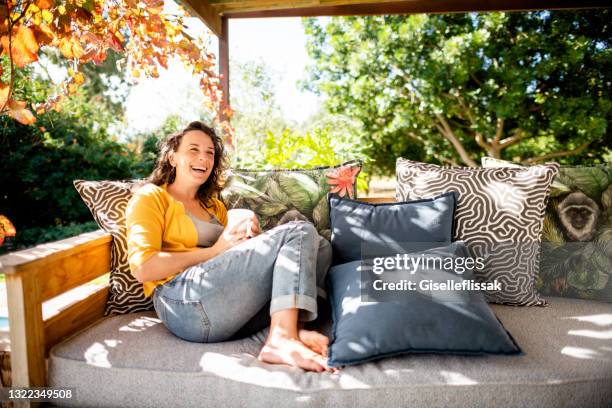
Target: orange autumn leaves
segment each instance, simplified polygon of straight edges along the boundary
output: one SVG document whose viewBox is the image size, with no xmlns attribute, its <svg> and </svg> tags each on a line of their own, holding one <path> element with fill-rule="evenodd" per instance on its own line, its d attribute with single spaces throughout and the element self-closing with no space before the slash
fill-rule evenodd
<svg viewBox="0 0 612 408">
<path fill-rule="evenodd" d="M 123 64 L 134 77 L 158 77 L 160 68 L 167 68 L 169 59 L 176 58 L 189 68 L 197 79 L 211 109 L 219 109 L 221 94 L 220 81 L 215 69 L 215 56 L 205 51 L 204 39 L 194 38 L 187 33 L 184 19 L 188 16 L 181 7 L 170 14 L 164 11 L 164 0 L 3 0 L 0 4 L 0 55 L 8 56 L 11 63 L 11 72 L 0 73 L 0 115 L 6 114 L 24 124 L 34 123 L 36 119 L 25 102 L 13 99 L 13 77 L 15 68 L 22 68 L 37 61 L 44 46 L 55 48 L 71 63 L 67 79 L 60 86 L 61 91 L 44 104 L 32 107 L 38 114 L 50 109 L 58 109 L 62 97 L 74 93 L 85 78 L 79 69 L 82 64 L 90 62 L 101 64 L 106 58 L 109 50 L 125 53 Z"/>
<path fill-rule="evenodd" d="M 38 60 L 38 53 L 40 49 L 40 41 L 37 37 L 33 28 L 24 24 L 14 24 L 26 16 L 24 12 L 17 15 L 12 12 L 16 9 L 11 2 L 4 2 L 0 8 L 0 37 L 1 51 L 0 55 L 9 55 L 12 63 L 18 68 L 22 68 L 29 64 Z M 26 106 L 26 102 L 16 100 L 12 98 L 12 78 L 13 72 L 11 68 L 9 83 L 0 82 L 0 114 L 7 114 L 14 119 L 24 124 L 33 124 L 36 120 L 32 113 Z M 52 7 L 53 2 L 49 0 L 38 0 L 31 6 L 40 9 Z M 43 29 L 39 28 L 38 30 L 44 33 Z M 3 73 L 0 67 L 0 75 Z"/>
<path fill-rule="evenodd" d="M 39 50 L 39 45 L 32 29 L 25 26 L 20 26 L 12 30 L 13 35 L 10 37 L 7 35 L 3 35 L 0 40 L 3 48 L 3 52 L 8 53 L 9 43 L 11 48 L 11 53 L 14 63 L 17 67 L 22 68 L 31 63 L 38 60 L 37 54 Z"/>
<path fill-rule="evenodd" d="M 27 27 L 22 26 L 12 30 L 14 35 L 10 37 L 4 34 L 0 39 L 3 53 L 7 53 L 10 48 L 14 64 L 20 68 L 38 60 L 37 54 L 39 50 L 39 46 L 32 30 Z M 14 119 L 24 124 L 31 124 L 35 122 L 35 118 L 29 109 L 26 108 L 26 103 L 21 101 L 17 101 L 11 98 L 11 92 L 10 85 L 4 84 L 0 80 L 0 112 L 5 112 Z"/>
<path fill-rule="evenodd" d="M 5 216 L 0 214 L 0 245 L 4 244 L 5 237 L 14 237 L 16 234 L 16 230 L 15 228 L 9 219 Z"/>
</svg>

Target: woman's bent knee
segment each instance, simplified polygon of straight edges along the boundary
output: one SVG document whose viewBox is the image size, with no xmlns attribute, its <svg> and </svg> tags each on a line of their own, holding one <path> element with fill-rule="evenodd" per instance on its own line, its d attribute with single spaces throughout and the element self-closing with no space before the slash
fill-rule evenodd
<svg viewBox="0 0 612 408">
<path fill-rule="evenodd" d="M 318 232 L 315 227 L 311 222 L 299 220 L 295 220 L 297 221 L 292 221 L 287 224 L 292 224 L 294 228 L 294 229 L 307 234 L 317 236 Z"/>
</svg>

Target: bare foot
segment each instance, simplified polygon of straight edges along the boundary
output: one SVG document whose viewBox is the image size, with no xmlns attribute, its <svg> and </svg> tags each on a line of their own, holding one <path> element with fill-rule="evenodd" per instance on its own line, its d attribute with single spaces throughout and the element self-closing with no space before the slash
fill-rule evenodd
<svg viewBox="0 0 612 408">
<path fill-rule="evenodd" d="M 272 364 L 286 364 L 292 366 L 301 368 L 308 371 L 322 372 L 328 370 L 326 358 L 310 349 L 303 343 L 300 340 L 281 336 L 272 336 L 267 340 L 258 357 L 260 361 Z"/>
<path fill-rule="evenodd" d="M 321 355 L 327 357 L 328 348 L 329 344 L 329 338 L 326 336 L 316 331 L 308 330 L 304 329 L 300 329 L 298 333 L 299 340 L 312 350 Z"/>
</svg>

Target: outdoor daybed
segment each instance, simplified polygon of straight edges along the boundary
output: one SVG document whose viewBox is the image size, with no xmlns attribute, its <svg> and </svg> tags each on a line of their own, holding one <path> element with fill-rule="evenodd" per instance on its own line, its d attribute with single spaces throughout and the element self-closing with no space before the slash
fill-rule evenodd
<svg viewBox="0 0 612 408">
<path fill-rule="evenodd" d="M 423 354 L 395 357 L 345 368 L 337 373 L 308 373 L 298 369 L 261 363 L 255 359 L 265 337 L 265 331 L 238 341 L 213 344 L 202 344 L 186 342 L 172 335 L 151 311 L 103 318 L 107 288 L 96 289 L 43 319 L 41 303 L 108 272 L 111 246 L 111 236 L 99 231 L 0 257 L 2 272 L 6 274 L 10 308 L 12 376 L 13 386 L 36 386 L 71 387 L 76 391 L 75 398 L 57 403 L 62 406 L 90 407 L 223 406 L 382 406 L 463 407 L 486 406 L 541 407 L 609 407 L 612 400 L 612 309 L 609 303 L 549 297 L 547 307 L 490 306 L 525 353 L 519 356 L 462 356 Z M 331 326 L 328 317 L 321 326 L 329 334 Z"/>
</svg>

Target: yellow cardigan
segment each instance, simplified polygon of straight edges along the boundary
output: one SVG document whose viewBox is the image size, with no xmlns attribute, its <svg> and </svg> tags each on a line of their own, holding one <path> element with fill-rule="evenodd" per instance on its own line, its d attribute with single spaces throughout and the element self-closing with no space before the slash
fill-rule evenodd
<svg viewBox="0 0 612 408">
<path fill-rule="evenodd" d="M 187 215 L 183 204 L 168 193 L 166 185 L 160 186 L 149 183 L 140 188 L 129 201 L 126 212 L 128 255 L 129 264 L 132 273 L 142 264 L 159 251 L 172 252 L 190 251 L 196 249 L 198 236 L 196 228 L 193 222 Z M 207 206 L 223 225 L 227 225 L 227 211 L 222 201 L 212 198 Z M 145 296 L 151 296 L 156 286 L 160 285 L 176 276 L 174 275 L 163 279 L 154 281 L 144 282 L 143 287 Z"/>
</svg>

